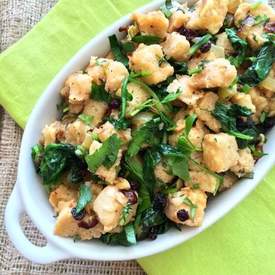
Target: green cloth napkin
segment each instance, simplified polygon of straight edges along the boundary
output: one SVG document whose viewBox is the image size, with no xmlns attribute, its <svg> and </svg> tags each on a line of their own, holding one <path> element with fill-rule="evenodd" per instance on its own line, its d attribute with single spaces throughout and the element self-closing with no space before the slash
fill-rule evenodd
<svg viewBox="0 0 275 275">
<path fill-rule="evenodd" d="M 47 16 L 39 23 L 21 40 L 0 55 L 0 102 L 21 127 L 23 128 L 36 101 L 55 75 L 72 56 L 83 45 L 99 32 L 123 15 L 150 1 L 147 0 L 100 0 L 60 0 Z M 275 168 L 269 174 L 262 182 L 254 192 L 229 214 L 210 228 L 193 239 L 166 252 L 138 260 L 147 273 L 154 275 L 180 274 L 205 275 L 257 274 L 266 275 L 274 274 L 275 268 Z"/>
</svg>

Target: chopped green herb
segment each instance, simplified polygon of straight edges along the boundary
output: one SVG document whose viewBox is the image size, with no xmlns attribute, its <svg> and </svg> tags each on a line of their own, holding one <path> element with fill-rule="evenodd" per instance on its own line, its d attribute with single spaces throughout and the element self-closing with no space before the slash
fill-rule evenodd
<svg viewBox="0 0 275 275">
<path fill-rule="evenodd" d="M 239 131 L 237 127 L 236 121 L 238 117 L 248 117 L 252 115 L 252 111 L 246 107 L 235 104 L 231 104 L 217 103 L 216 104 L 215 108 L 212 114 L 217 120 L 219 120 L 222 126 L 223 131 L 224 131 L 236 137 L 240 140 L 249 141 L 251 141 L 255 139 L 255 134 L 253 129 L 253 133 L 247 130 L 243 130 Z"/>
<path fill-rule="evenodd" d="M 252 64 L 239 78 L 239 82 L 244 85 L 245 84 L 249 85 L 249 86 L 253 87 L 255 86 L 266 78 L 270 71 L 275 58 L 275 48 L 273 44 L 271 43 L 266 43 L 260 50 L 257 56 L 257 59 Z"/>
<path fill-rule="evenodd" d="M 127 151 L 127 155 L 128 157 L 132 157 L 136 155 L 144 144 L 148 144 L 153 145 L 158 143 L 158 137 L 160 120 L 161 119 L 158 118 L 150 120 L 141 127 L 134 132 L 132 140 L 131 140 Z"/>
<path fill-rule="evenodd" d="M 147 45 L 155 44 L 159 44 L 161 40 L 161 38 L 157 36 L 149 35 L 137 35 L 132 38 L 133 43 L 134 42 L 139 43 L 143 43 Z"/>
<path fill-rule="evenodd" d="M 88 168 L 91 172 L 95 173 L 98 168 L 102 165 L 106 167 L 106 168 L 110 168 L 115 162 L 117 158 L 118 152 L 120 148 L 121 144 L 121 142 L 117 135 L 113 134 L 115 135 L 110 136 L 106 141 L 105 140 L 101 147 L 92 154 L 85 157 L 86 163 L 87 161 Z"/>
<path fill-rule="evenodd" d="M 121 104 L 120 119 L 124 118 L 126 114 L 126 111 L 128 96 L 129 93 L 127 87 L 129 79 L 129 77 L 125 77 L 122 83 L 121 94 Z"/>
<path fill-rule="evenodd" d="M 268 155 L 268 154 L 263 152 L 263 151 L 256 148 L 255 145 L 250 145 L 248 146 L 251 151 L 251 152 L 253 156 L 254 157 L 259 159 L 260 158 L 266 155 Z"/>
<path fill-rule="evenodd" d="M 128 224 L 124 227 L 122 232 L 118 233 L 108 233 L 101 236 L 100 240 L 105 243 L 107 244 L 114 245 L 118 245 L 129 246 L 134 245 L 136 244 L 136 240 L 134 227 L 132 223 L 130 224 Z"/>
<path fill-rule="evenodd" d="M 128 114 L 133 117 L 134 116 L 143 110 L 149 108 L 153 107 L 154 105 L 155 104 L 153 99 L 149 99 L 136 106 L 134 110 L 130 113 Z"/>
<path fill-rule="evenodd" d="M 196 42 L 195 42 L 189 50 L 188 54 L 190 57 L 194 55 L 202 46 L 209 42 L 209 40 L 213 37 L 209 34 L 207 34 L 203 36 Z"/>
<path fill-rule="evenodd" d="M 254 20 L 254 27 L 255 25 L 264 24 L 270 20 L 270 19 L 267 15 L 263 14 L 264 15 L 258 15 L 254 18 L 255 22 Z"/>
<path fill-rule="evenodd" d="M 161 6 L 160 9 L 165 16 L 166 18 L 170 18 L 172 15 L 171 9 L 173 8 L 173 5 L 171 0 L 166 0 L 164 5 Z"/>
<path fill-rule="evenodd" d="M 112 52 L 116 60 L 122 63 L 126 66 L 128 66 L 129 61 L 127 57 L 122 51 L 122 47 L 115 34 L 111 36 L 109 36 L 109 41 L 111 49 Z"/>
<path fill-rule="evenodd" d="M 79 196 L 76 207 L 76 212 L 77 214 L 81 212 L 86 206 L 88 203 L 92 201 L 92 198 L 91 187 L 84 184 L 83 183 L 80 187 Z"/>
<path fill-rule="evenodd" d="M 240 92 L 247 94 L 248 94 L 251 89 L 251 87 L 247 84 L 243 85 L 240 89 Z"/>
<path fill-rule="evenodd" d="M 182 91 L 178 90 L 176 92 L 172 92 L 168 94 L 165 98 L 162 99 L 161 103 L 164 104 L 168 103 L 177 99 L 182 93 Z"/>
<path fill-rule="evenodd" d="M 44 153 L 39 168 L 39 173 L 43 179 L 43 184 L 49 187 L 55 184 L 63 173 L 74 161 L 76 157 L 74 151 L 75 151 L 75 147 L 69 144 L 59 143 L 61 144 L 50 144 L 44 149 Z"/>
<path fill-rule="evenodd" d="M 233 57 L 234 56 L 230 56 L 229 59 L 229 60 L 234 66 L 238 67 L 244 62 L 246 53 L 248 47 L 248 43 L 244 40 L 240 38 L 237 34 L 236 30 L 233 28 L 226 28 L 225 31 L 234 49 L 237 53 L 237 55 Z"/>
<path fill-rule="evenodd" d="M 196 211 L 198 206 L 194 204 L 193 203 L 188 197 L 184 195 L 182 198 L 182 202 L 189 207 L 189 211 L 190 209 L 189 214 L 191 219 L 193 222 L 196 214 Z"/>
<path fill-rule="evenodd" d="M 174 68 L 174 73 L 177 74 L 187 74 L 188 70 L 188 67 L 186 62 L 182 61 L 175 61 L 169 60 L 169 62 Z"/>
<path fill-rule="evenodd" d="M 126 206 L 123 207 L 120 217 L 119 224 L 121 226 L 125 225 L 131 212 L 132 212 L 132 205 L 129 203 L 127 203 Z"/>
<path fill-rule="evenodd" d="M 127 54 L 132 53 L 135 49 L 135 44 L 133 42 L 129 41 L 121 43 L 121 46 L 124 53 Z"/>
<path fill-rule="evenodd" d="M 114 129 L 120 130 L 124 130 L 130 127 L 131 124 L 130 121 L 125 118 L 122 118 L 116 119 L 112 117 L 108 117 L 110 118 L 107 118 L 107 122 L 108 121 L 116 128 Z"/>
<path fill-rule="evenodd" d="M 151 72 L 147 71 L 143 71 L 139 72 L 135 73 L 137 72 L 131 72 L 130 74 L 130 78 L 135 79 L 133 78 L 146 77 L 151 75 Z"/>
<path fill-rule="evenodd" d="M 79 115 L 78 118 L 87 125 L 88 125 L 90 126 L 92 122 L 94 117 L 90 115 L 87 115 L 83 113 Z"/>
<path fill-rule="evenodd" d="M 189 171 L 188 158 L 189 157 L 185 156 L 183 157 L 171 157 L 167 159 L 167 164 L 171 171 L 171 174 L 178 177 L 183 180 L 186 181 L 190 179 Z"/>
<path fill-rule="evenodd" d="M 37 172 L 39 173 L 41 161 L 42 161 L 44 154 L 44 147 L 42 145 L 38 144 L 32 147 L 32 151 L 31 154 L 34 165 Z"/>
<path fill-rule="evenodd" d="M 77 145 L 75 151 L 75 155 L 81 158 L 83 158 L 88 154 L 88 150 L 81 145 Z"/>
<path fill-rule="evenodd" d="M 268 113 L 263 111 L 261 114 L 259 119 L 260 123 L 264 123 L 264 122 L 266 119 L 268 115 Z"/>
<path fill-rule="evenodd" d="M 104 85 L 98 85 L 94 83 L 92 83 L 91 94 L 91 98 L 97 101 L 103 101 L 107 103 L 110 103 L 112 99 L 111 95 L 105 90 Z"/>
</svg>

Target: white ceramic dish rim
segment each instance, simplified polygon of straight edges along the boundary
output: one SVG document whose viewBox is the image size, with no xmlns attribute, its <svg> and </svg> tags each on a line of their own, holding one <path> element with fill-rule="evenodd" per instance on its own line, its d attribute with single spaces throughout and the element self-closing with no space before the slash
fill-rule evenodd
<svg viewBox="0 0 275 275">
<path fill-rule="evenodd" d="M 209 203 L 204 221 L 201 227 L 197 228 L 187 228 L 180 232 L 175 230 L 171 230 L 165 234 L 159 236 L 155 242 L 145 241 L 139 242 L 136 246 L 128 247 L 115 247 L 107 246 L 98 241 L 84 242 L 78 242 L 74 243 L 71 239 L 61 238 L 53 234 L 54 219 L 48 221 L 47 213 L 53 213 L 48 203 L 46 195 L 40 180 L 35 173 L 31 160 L 30 153 L 30 149 L 37 141 L 44 125 L 48 122 L 53 121 L 56 115 L 55 105 L 58 100 L 58 93 L 68 75 L 73 72 L 84 67 L 88 62 L 90 55 L 101 55 L 107 52 L 108 48 L 107 36 L 117 32 L 119 26 L 126 25 L 129 21 L 129 16 L 125 16 L 93 39 L 79 51 L 61 71 L 56 76 L 45 91 L 34 108 L 27 125 L 23 136 L 19 160 L 18 174 L 17 181 L 7 206 L 5 214 L 5 222 L 8 234 L 17 249 L 27 258 L 34 262 L 41 263 L 46 263 L 69 258 L 78 258 L 96 260 L 124 260 L 135 259 L 147 256 L 164 251 L 188 240 L 204 230 L 226 214 L 252 191 L 275 162 L 275 154 L 272 154 L 272 150 L 275 146 L 275 128 L 269 134 L 269 140 L 265 147 L 265 151 L 271 153 L 263 158 L 256 164 L 254 178 L 253 180 L 246 179 L 237 184 L 227 191 L 221 194 Z M 20 218 L 23 213 L 27 213 L 37 227 L 47 240 L 47 245 L 43 247 L 38 247 L 32 244 L 24 235 L 20 225 Z M 158 8 L 163 1 L 154 1 L 138 10 L 144 12 Z M 30 187 L 37 190 L 32 192 Z"/>
</svg>

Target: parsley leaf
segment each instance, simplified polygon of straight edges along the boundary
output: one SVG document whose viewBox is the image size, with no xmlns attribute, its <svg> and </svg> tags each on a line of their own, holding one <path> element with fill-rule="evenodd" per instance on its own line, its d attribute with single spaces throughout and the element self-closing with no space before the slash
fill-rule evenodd
<svg viewBox="0 0 275 275">
<path fill-rule="evenodd" d="M 266 43 L 260 50 L 257 56 L 257 57 L 250 67 L 239 77 L 239 82 L 244 85 L 246 84 L 252 87 L 256 86 L 259 83 L 265 79 L 270 71 L 273 63 L 275 59 L 275 49 L 274 44 L 270 43 Z"/>
<path fill-rule="evenodd" d="M 123 53 L 122 48 L 122 47 L 115 34 L 111 36 L 109 36 L 109 41 L 111 49 L 112 52 L 116 60 L 120 62 L 126 66 L 128 66 L 129 61 L 126 55 Z"/>
<path fill-rule="evenodd" d="M 227 36 L 231 43 L 234 49 L 237 53 L 237 54 L 235 57 L 231 56 L 229 57 L 229 61 L 236 67 L 238 67 L 244 62 L 246 53 L 248 47 L 248 43 L 244 40 L 240 38 L 237 34 L 236 30 L 233 28 L 226 28 L 225 31 L 227 35 Z"/>
<path fill-rule="evenodd" d="M 106 141 L 105 140 L 101 147 L 92 154 L 85 157 L 86 162 L 88 166 L 88 168 L 91 172 L 95 173 L 98 168 L 102 165 L 106 167 L 106 168 L 110 168 L 115 163 L 121 143 L 121 142 L 117 135 L 113 134 L 115 135 L 110 136 Z"/>
<path fill-rule="evenodd" d="M 143 43 L 147 45 L 155 44 L 159 44 L 161 40 L 161 38 L 157 36 L 149 35 L 137 35 L 132 38 L 133 43 L 134 42 L 139 43 Z"/>
<path fill-rule="evenodd" d="M 157 144 L 159 139 L 158 138 L 160 132 L 159 127 L 160 121 L 159 117 L 151 120 L 146 123 L 141 127 L 134 132 L 132 140 L 130 142 L 127 153 L 126 152 L 127 157 L 132 157 L 136 155 L 144 144 L 148 144 L 152 145 Z"/>
</svg>

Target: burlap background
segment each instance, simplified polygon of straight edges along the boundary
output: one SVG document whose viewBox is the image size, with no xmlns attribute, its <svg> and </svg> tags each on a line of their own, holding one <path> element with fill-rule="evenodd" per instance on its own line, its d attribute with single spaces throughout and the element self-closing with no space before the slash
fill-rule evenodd
<svg viewBox="0 0 275 275">
<path fill-rule="evenodd" d="M 115 262 L 102 262 L 78 260 L 69 260 L 47 265 L 41 265 L 33 264 L 25 259 L 16 251 L 11 243 L 8 239 L 4 227 L 3 220 L 4 210 L 16 179 L 18 157 L 21 139 L 22 135 L 22 131 L 3 109 L 0 106 L 0 274 L 6 275 L 15 274 L 24 274 L 28 275 L 35 274 L 100 274 L 107 274 L 109 275 L 116 274 L 134 275 L 145 274 L 135 261 Z M 58 0 L 0 0 L 0 52 L 4 50 L 14 43 L 26 33 L 34 25 L 41 19 Z M 46 242 L 27 217 L 22 218 L 22 224 L 26 234 L 33 243 L 40 245 Z M 275 7 L 275 0 L 271 0 L 270 3 Z"/>
<path fill-rule="evenodd" d="M 145 274 L 135 261 L 115 262 L 102 262 L 78 260 L 69 260 L 47 265 L 41 265 L 33 264 L 21 256 L 15 249 L 7 237 L 4 226 L 3 221 L 4 210 L 16 179 L 18 157 L 21 139 L 22 135 L 22 131 L 3 109 L 0 106 L 0 274 L 6 275 L 15 274 L 24 274 L 28 275 L 33 274 L 103 274 L 113 275 L 118 274 L 140 275 Z M 58 0 L 0 0 L 0 51 L 4 50 L 19 39 L 37 23 L 49 10 Z M 43 244 L 44 239 L 34 227 L 27 217 L 23 217 L 22 224 L 25 232 L 31 241 L 37 244 Z"/>
</svg>

